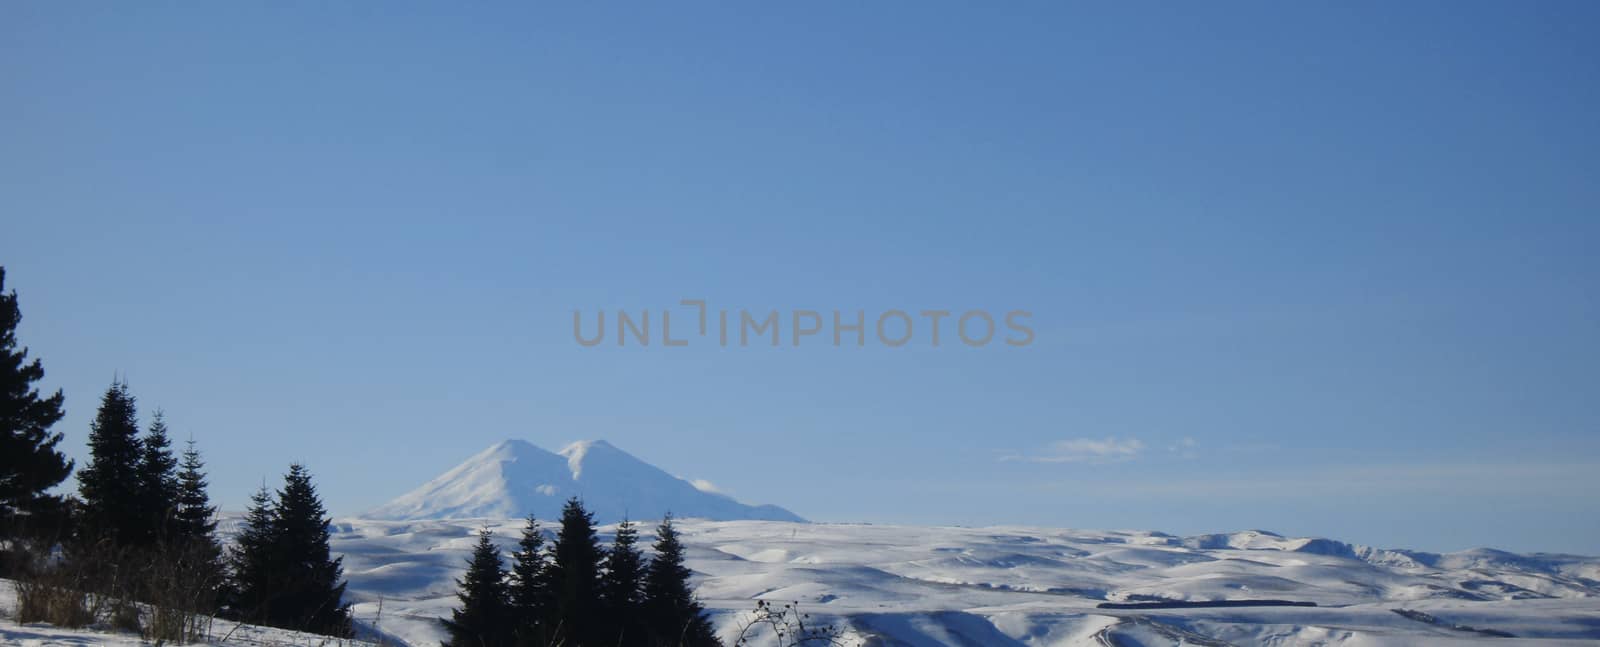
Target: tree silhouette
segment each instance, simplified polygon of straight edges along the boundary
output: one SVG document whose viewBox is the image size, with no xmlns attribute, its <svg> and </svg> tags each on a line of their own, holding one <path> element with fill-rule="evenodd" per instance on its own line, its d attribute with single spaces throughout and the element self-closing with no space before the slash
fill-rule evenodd
<svg viewBox="0 0 1600 647">
<path fill-rule="evenodd" d="M 139 437 L 135 400 L 126 383 L 119 380 L 113 382 L 104 395 L 91 428 L 89 439 L 90 458 L 88 465 L 79 471 L 78 478 L 83 511 L 80 538 L 89 542 L 108 539 L 120 546 L 141 545 L 147 538 L 143 516 L 142 485 L 139 468 L 142 457 L 142 445 Z"/>
<path fill-rule="evenodd" d="M 515 645 L 531 647 L 540 647 L 549 644 L 553 627 L 546 622 L 553 615 L 554 603 L 550 581 L 551 571 L 549 558 L 545 550 L 545 539 L 539 523 L 533 515 L 529 515 L 522 531 L 509 573 L 508 596 Z"/>
<path fill-rule="evenodd" d="M 555 603 L 552 639 L 570 644 L 594 645 L 603 644 L 606 624 L 599 598 L 601 563 L 605 556 L 599 544 L 592 516 L 575 496 L 566 502 L 562 512 L 561 525 L 554 545 L 550 579 Z"/>
<path fill-rule="evenodd" d="M 28 348 L 17 348 L 16 329 L 22 318 L 15 291 L 4 293 L 5 270 L 0 266 L 0 538 L 17 536 L 25 519 L 32 518 L 35 531 L 41 519 L 49 519 L 48 525 L 56 525 L 63 512 L 62 499 L 46 494 L 70 474 L 74 464 L 55 448 L 63 438 L 62 433 L 51 433 L 50 428 L 64 416 L 62 391 L 43 398 L 34 386 L 45 375 L 39 359 L 28 361 Z"/>
<path fill-rule="evenodd" d="M 690 586 L 691 571 L 685 566 L 684 549 L 669 513 L 657 528 L 657 540 L 654 545 L 655 555 L 651 560 L 644 579 L 644 610 L 654 644 L 695 647 L 720 645 L 700 603 L 695 599 Z"/>
<path fill-rule="evenodd" d="M 505 581 L 506 574 L 498 547 L 492 542 L 492 533 L 486 527 L 478 532 L 478 541 L 468 562 L 468 568 L 462 579 L 457 580 L 459 607 L 453 611 L 451 619 L 441 619 L 449 634 L 449 639 L 443 643 L 445 647 L 501 647 L 511 644 L 512 625 Z"/>
</svg>

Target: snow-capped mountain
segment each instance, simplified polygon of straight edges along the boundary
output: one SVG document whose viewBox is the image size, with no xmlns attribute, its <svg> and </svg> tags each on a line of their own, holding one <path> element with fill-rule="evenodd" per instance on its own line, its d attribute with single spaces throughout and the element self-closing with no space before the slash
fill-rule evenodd
<svg viewBox="0 0 1600 647">
<path fill-rule="evenodd" d="M 578 495 L 599 523 L 612 523 L 622 519 L 655 520 L 670 512 L 677 517 L 716 520 L 751 520 L 804 521 L 800 517 L 780 507 L 769 505 L 752 506 L 673 476 L 601 440 L 579 441 L 554 454 L 520 439 L 499 442 L 416 489 L 362 516 L 373 519 L 408 520 L 467 518 L 519 518 L 531 513 L 545 520 L 555 519 L 567 498 Z"/>
</svg>

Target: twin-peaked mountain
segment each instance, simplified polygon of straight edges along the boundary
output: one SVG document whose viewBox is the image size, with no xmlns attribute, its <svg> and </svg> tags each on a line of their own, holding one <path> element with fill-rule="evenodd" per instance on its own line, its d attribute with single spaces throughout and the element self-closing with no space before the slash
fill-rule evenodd
<svg viewBox="0 0 1600 647">
<path fill-rule="evenodd" d="M 675 517 L 720 520 L 804 521 L 784 508 L 770 505 L 750 506 L 725 495 L 697 487 L 600 440 L 576 442 L 554 453 L 521 440 L 508 440 L 496 444 L 418 488 L 362 516 L 373 519 L 406 520 L 470 518 L 518 518 L 533 514 L 545 520 L 556 518 L 565 500 L 577 495 L 599 523 L 612 523 L 623 519 L 656 520 L 670 512 Z"/>
</svg>

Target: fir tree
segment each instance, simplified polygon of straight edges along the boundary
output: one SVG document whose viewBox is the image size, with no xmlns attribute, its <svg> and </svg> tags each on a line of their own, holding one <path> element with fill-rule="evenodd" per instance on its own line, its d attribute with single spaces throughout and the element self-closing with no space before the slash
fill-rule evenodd
<svg viewBox="0 0 1600 647">
<path fill-rule="evenodd" d="M 293 464 L 278 495 L 274 518 L 274 543 L 271 561 L 275 576 L 282 585 L 271 598 L 269 625 L 344 637 L 350 633 L 349 606 L 341 601 L 346 585 L 342 581 L 342 558 L 331 558 L 329 519 L 307 471 L 301 464 Z"/>
<path fill-rule="evenodd" d="M 45 375 L 40 360 L 27 360 L 28 348 L 17 348 L 16 329 L 21 319 L 16 292 L 4 293 L 4 268 L 0 266 L 0 538 L 15 536 L 26 517 L 46 517 L 52 526 L 63 512 L 61 498 L 45 494 L 70 474 L 73 464 L 56 447 L 63 437 L 61 433 L 51 433 L 50 428 L 63 417 L 64 397 L 60 390 L 48 397 L 41 397 L 34 385 Z M 30 525 L 37 531 L 39 519 L 35 518 Z"/>
<path fill-rule="evenodd" d="M 550 574 L 549 561 L 545 551 L 545 539 L 539 523 L 533 515 L 528 516 L 518 544 L 518 550 L 514 552 L 509 577 L 508 594 L 515 644 L 525 647 L 542 647 L 550 642 L 550 629 L 545 621 L 551 614 L 553 603 L 549 578 Z"/>
<path fill-rule="evenodd" d="M 177 535 L 190 540 L 208 540 L 215 544 L 216 514 L 217 508 L 211 505 L 207 490 L 208 484 L 203 462 L 194 441 L 189 440 L 182 455 L 181 467 L 178 476 L 178 493 L 174 521 L 174 527 Z"/>
<path fill-rule="evenodd" d="M 170 539 L 179 496 L 179 482 L 177 474 L 177 460 L 173 454 L 164 414 L 158 409 L 153 417 L 148 431 L 141 443 L 141 454 L 138 467 L 141 525 L 141 533 L 145 535 L 143 543 L 153 543 Z"/>
<path fill-rule="evenodd" d="M 444 647 L 501 647 L 510 644 L 512 625 L 505 581 L 506 574 L 498 547 L 492 542 L 492 533 L 486 527 L 478 532 L 478 542 L 468 562 L 468 569 L 463 578 L 457 581 L 460 606 L 453 611 L 451 619 L 441 619 L 449 634 L 449 639 L 443 643 Z"/>
<path fill-rule="evenodd" d="M 643 605 L 653 644 L 662 645 L 697 647 L 720 645 L 700 603 L 695 599 L 690 586 L 691 571 L 685 566 L 684 549 L 672 524 L 672 517 L 668 514 L 657 529 L 657 540 L 654 545 L 655 554 L 645 574 Z"/>
<path fill-rule="evenodd" d="M 175 546 L 185 558 L 195 574 L 195 579 L 207 589 L 201 611 L 211 611 L 221 591 L 224 570 L 221 547 L 216 538 L 216 508 L 210 504 L 204 467 L 194 441 L 190 439 L 182 455 L 181 469 L 178 475 L 178 498 L 172 526 Z"/>
<path fill-rule="evenodd" d="M 592 514 L 585 510 L 578 498 L 568 499 L 563 509 L 560 528 L 554 545 L 550 579 L 554 601 L 553 639 L 570 644 L 591 645 L 605 644 L 606 622 L 599 603 L 600 567 L 605 555 L 599 544 Z"/>
<path fill-rule="evenodd" d="M 642 590 L 642 579 L 645 571 L 643 558 L 637 546 L 637 531 L 635 525 L 624 519 L 618 526 L 606 560 L 606 569 L 601 582 L 601 598 L 606 614 L 613 619 L 612 628 L 618 635 L 607 644 L 628 645 L 645 645 L 646 627 L 641 618 Z"/>
<path fill-rule="evenodd" d="M 147 538 L 141 512 L 143 500 L 139 466 L 141 461 L 142 450 L 137 421 L 135 399 L 124 382 L 114 381 L 103 397 L 89 436 L 90 461 L 78 474 L 79 490 L 83 505 L 82 539 L 89 541 L 109 539 L 122 546 L 138 545 Z"/>
<path fill-rule="evenodd" d="M 272 603 L 276 594 L 277 581 L 275 577 L 273 560 L 276 541 L 276 514 L 269 491 L 264 484 L 253 494 L 244 519 L 228 552 L 228 565 L 230 573 L 229 615 L 241 621 L 263 623 L 272 618 Z"/>
</svg>

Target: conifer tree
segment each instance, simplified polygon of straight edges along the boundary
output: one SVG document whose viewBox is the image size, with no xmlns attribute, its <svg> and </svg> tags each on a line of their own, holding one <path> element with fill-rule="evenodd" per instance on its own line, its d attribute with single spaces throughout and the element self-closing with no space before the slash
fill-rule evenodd
<svg viewBox="0 0 1600 647">
<path fill-rule="evenodd" d="M 182 455 L 181 469 L 178 475 L 178 497 L 172 525 L 175 545 L 188 562 L 197 582 L 202 582 L 208 590 L 203 610 L 210 611 L 221 590 L 224 570 L 221 547 L 216 537 L 216 508 L 210 504 L 204 467 L 194 441 L 190 439 Z"/>
<path fill-rule="evenodd" d="M 171 538 L 179 495 L 179 483 L 177 473 L 177 460 L 173 454 L 164 414 L 158 409 L 153 417 L 148 431 L 141 442 L 141 452 L 138 468 L 141 527 L 140 531 L 144 536 L 143 543 L 151 544 Z"/>
<path fill-rule="evenodd" d="M 606 570 L 602 577 L 601 598 L 607 615 L 613 619 L 614 630 L 619 634 L 611 644 L 628 645 L 645 645 L 646 624 L 642 622 L 641 614 L 643 577 L 645 568 L 643 557 L 637 545 L 637 530 L 634 524 L 625 519 L 618 526 L 612 545 L 607 555 Z"/>
<path fill-rule="evenodd" d="M 230 573 L 228 614 L 238 620 L 256 623 L 266 623 L 272 616 L 272 605 L 277 585 L 273 561 L 276 542 L 276 514 L 269 490 L 263 484 L 252 496 L 243 521 L 228 552 L 228 565 Z"/>
<path fill-rule="evenodd" d="M 568 500 L 563 509 L 561 523 L 552 552 L 553 560 L 550 569 L 550 578 L 555 605 L 553 621 L 554 639 L 569 644 L 593 645 L 606 644 L 604 633 L 607 622 L 603 615 L 599 597 L 601 564 L 606 555 L 599 545 L 592 514 L 585 510 L 579 500 L 575 497 Z"/>
<path fill-rule="evenodd" d="M 468 569 L 463 578 L 457 581 L 460 606 L 453 611 L 451 619 L 441 619 L 449 634 L 449 639 L 443 643 L 445 647 L 503 647 L 511 644 L 512 625 L 505 581 L 506 574 L 498 547 L 492 542 L 492 533 L 486 528 L 479 530 L 477 543 L 468 563 Z"/>
<path fill-rule="evenodd" d="M 545 622 L 550 615 L 553 603 L 549 578 L 550 574 L 549 559 L 545 551 L 545 540 L 539 521 L 530 514 L 522 531 L 509 573 L 508 592 L 509 611 L 512 619 L 514 643 L 522 647 L 542 647 L 550 642 L 550 627 Z"/>
<path fill-rule="evenodd" d="M 654 545 L 655 554 L 647 568 L 644 580 L 644 608 L 646 620 L 650 628 L 652 644 L 694 647 L 703 647 L 720 645 L 700 603 L 694 597 L 690 584 L 691 571 L 685 566 L 684 550 L 669 513 L 657 528 L 657 540 Z"/>
<path fill-rule="evenodd" d="M 73 464 L 56 447 L 63 437 L 61 433 L 51 433 L 50 428 L 63 417 L 64 396 L 60 390 L 48 397 L 41 397 L 34 384 L 43 378 L 44 372 L 40 360 L 27 361 L 28 348 L 17 348 L 16 331 L 21 315 L 15 291 L 4 293 L 4 268 L 0 266 L 0 538 L 15 536 L 26 518 L 32 518 L 31 529 L 36 530 L 41 517 L 49 519 L 52 526 L 64 512 L 61 498 L 46 494 L 50 489 L 60 483 L 70 474 Z"/>
<path fill-rule="evenodd" d="M 78 474 L 80 496 L 83 502 L 82 539 L 89 541 L 109 539 L 121 546 L 137 546 L 147 538 L 141 512 L 143 500 L 139 467 L 142 455 L 142 446 L 139 438 L 135 400 L 126 383 L 119 380 L 113 382 L 104 395 L 96 416 L 92 423 L 89 439 L 90 461 Z"/>
<path fill-rule="evenodd" d="M 189 440 L 183 453 L 178 479 L 178 493 L 174 521 L 175 530 L 178 535 L 190 540 L 208 540 L 215 545 L 216 514 L 217 508 L 211 505 L 207 489 L 208 483 L 203 461 L 194 441 Z"/>
<path fill-rule="evenodd" d="M 331 558 L 329 519 L 308 471 L 301 464 L 292 464 L 274 508 L 274 542 L 271 561 L 275 576 L 281 584 L 272 597 L 269 625 L 344 637 L 350 633 L 349 606 L 341 601 L 347 584 L 342 581 L 342 558 Z"/>
</svg>

